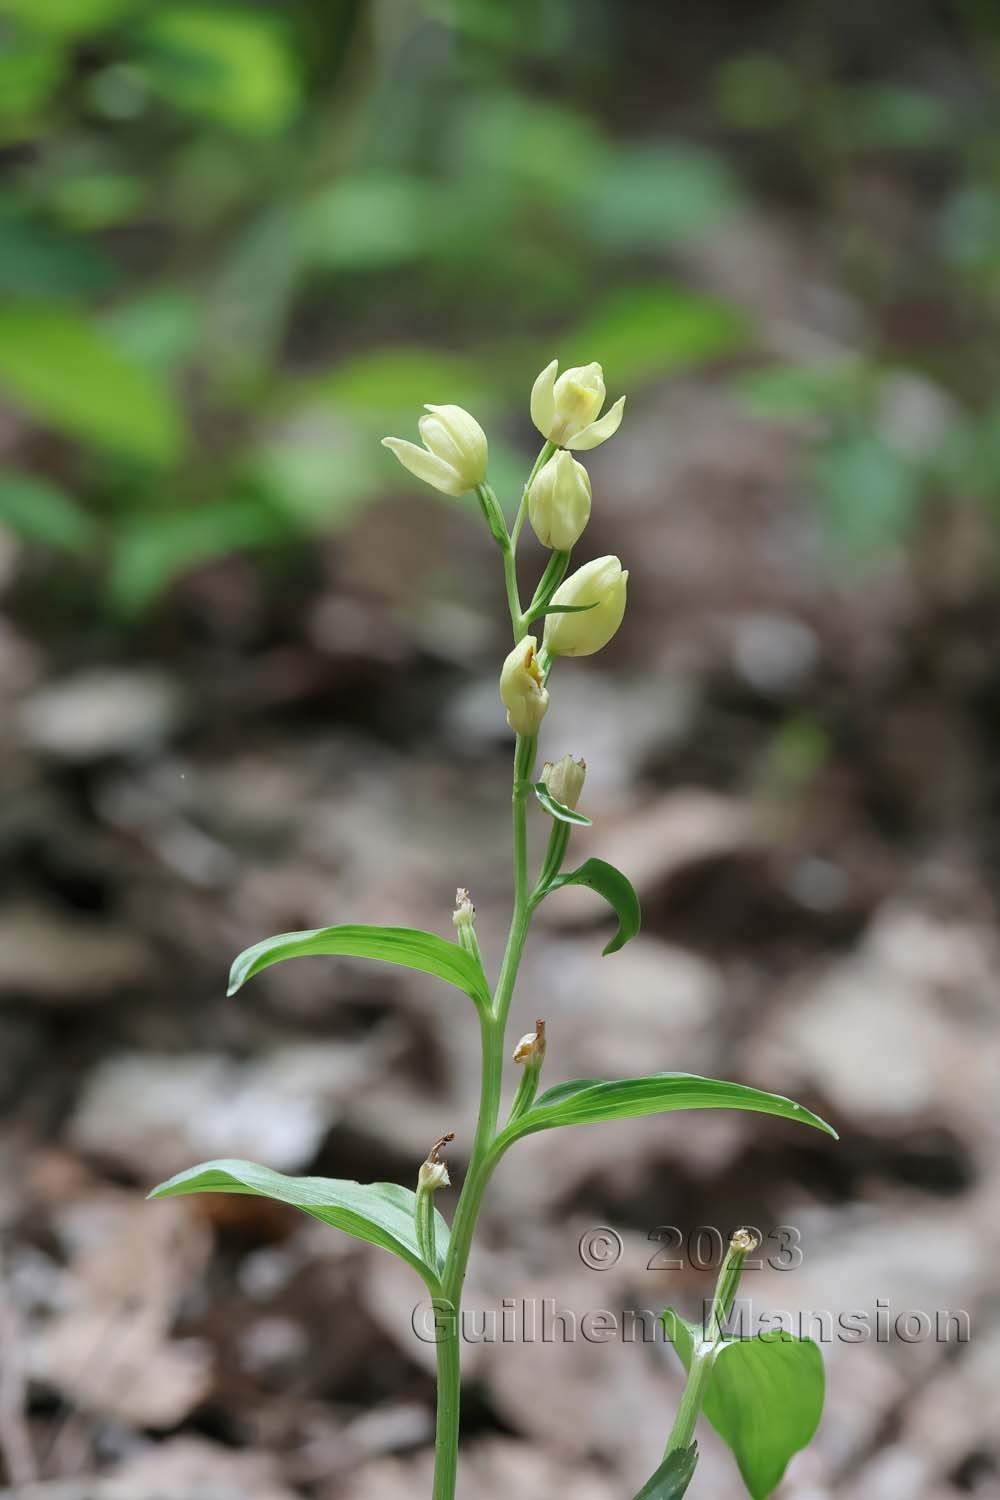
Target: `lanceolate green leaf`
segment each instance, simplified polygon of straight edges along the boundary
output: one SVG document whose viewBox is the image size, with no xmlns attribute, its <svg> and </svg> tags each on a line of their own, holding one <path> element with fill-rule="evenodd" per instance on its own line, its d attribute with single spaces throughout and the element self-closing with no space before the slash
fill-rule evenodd
<svg viewBox="0 0 1000 1500">
<path fill-rule="evenodd" d="M 247 948 L 234 960 L 230 973 L 228 995 L 236 993 L 246 981 L 274 963 L 302 956 L 347 956 L 368 958 L 418 970 L 438 977 L 468 994 L 478 1006 L 490 1005 L 490 993 L 482 970 L 462 948 L 434 934 L 417 929 L 346 925 L 276 935 Z"/>
<path fill-rule="evenodd" d="M 549 1128 L 647 1115 L 685 1109 L 715 1108 L 738 1109 L 769 1114 L 807 1124 L 836 1137 L 836 1132 L 818 1116 L 787 1098 L 728 1081 L 709 1079 L 685 1073 L 666 1072 L 643 1077 L 615 1081 L 573 1080 L 548 1089 L 500 1138 L 504 1147 L 521 1136 Z"/>
<path fill-rule="evenodd" d="M 153 1189 L 151 1198 L 215 1192 L 263 1197 L 289 1205 L 355 1237 L 395 1253 L 414 1267 L 424 1280 L 436 1284 L 442 1270 L 450 1233 L 446 1222 L 435 1209 L 437 1265 L 430 1268 L 421 1257 L 415 1233 L 415 1193 L 394 1183 L 362 1184 L 354 1181 L 313 1177 L 290 1177 L 249 1161 L 226 1159 L 206 1162 L 178 1174 Z"/>
<path fill-rule="evenodd" d="M 551 796 L 544 782 L 532 783 L 532 788 L 541 807 L 553 817 L 562 822 L 582 826 L 592 826 L 592 820 L 581 813 L 564 805 Z"/>
<path fill-rule="evenodd" d="M 603 950 L 605 956 L 617 951 L 640 930 L 641 918 L 640 905 L 633 887 L 624 874 L 606 861 L 594 858 L 588 860 L 575 871 L 557 876 L 548 886 L 548 892 L 569 885 L 582 885 L 592 889 L 604 897 L 616 912 L 619 922 L 618 932 Z"/>
<path fill-rule="evenodd" d="M 726 1340 L 716 1353 L 703 1405 L 704 1414 L 732 1451 L 752 1500 L 765 1500 L 781 1481 L 790 1458 L 810 1442 L 821 1419 L 826 1380 L 821 1352 L 814 1340 L 797 1338 L 783 1329 L 765 1331 L 751 1338 Z M 690 1367 L 694 1341 L 702 1333 L 668 1309 L 664 1316 L 665 1329 L 686 1369 Z"/>
<path fill-rule="evenodd" d="M 670 1453 L 633 1500 L 679 1500 L 686 1492 L 694 1473 L 697 1461 L 697 1444 L 693 1444 L 688 1448 Z"/>
</svg>

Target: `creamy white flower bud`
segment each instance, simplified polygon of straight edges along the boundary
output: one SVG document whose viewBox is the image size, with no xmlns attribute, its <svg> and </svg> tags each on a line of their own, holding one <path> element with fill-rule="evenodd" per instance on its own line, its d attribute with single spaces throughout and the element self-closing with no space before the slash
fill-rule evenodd
<svg viewBox="0 0 1000 1500">
<path fill-rule="evenodd" d="M 548 614 L 545 621 L 544 646 L 551 655 L 586 656 L 601 650 L 612 638 L 621 624 L 625 612 L 628 573 L 622 570 L 618 557 L 606 556 L 587 563 L 567 578 L 553 596 L 552 604 L 567 606 L 595 606 L 578 612 Z"/>
<path fill-rule="evenodd" d="M 536 1020 L 536 1031 L 524 1035 L 518 1043 L 513 1054 L 513 1062 L 540 1067 L 546 1053 L 546 1032 L 544 1020 Z"/>
<path fill-rule="evenodd" d="M 570 368 L 557 378 L 558 360 L 553 360 L 537 377 L 531 393 L 530 409 L 533 423 L 548 440 L 562 447 L 577 450 L 588 450 L 607 440 L 616 432 L 621 422 L 625 398 L 619 398 L 602 418 L 597 419 L 607 394 L 601 365 L 595 362 L 585 366 Z"/>
<path fill-rule="evenodd" d="M 439 1187 L 451 1185 L 446 1163 L 440 1159 L 440 1151 L 454 1139 L 454 1133 L 450 1132 L 437 1140 L 431 1149 L 426 1160 L 421 1164 L 418 1174 L 418 1188 L 435 1192 Z"/>
<path fill-rule="evenodd" d="M 507 711 L 508 724 L 517 734 L 531 736 L 536 734 L 549 705 L 549 697 L 538 660 L 536 637 L 528 636 L 518 643 L 508 655 L 501 670 L 499 690 L 501 699 Z"/>
<path fill-rule="evenodd" d="M 488 446 L 486 436 L 478 422 L 464 409 L 455 405 L 428 405 L 425 410 L 430 414 L 420 418 L 418 425 L 424 447 L 393 437 L 385 437 L 381 443 L 393 452 L 402 465 L 417 477 L 445 494 L 459 495 L 485 482 L 488 460 Z"/>
<path fill-rule="evenodd" d="M 453 915 L 453 923 L 457 929 L 470 928 L 474 926 L 476 911 L 469 892 L 466 888 L 459 887 L 456 891 L 456 903 Z"/>
<path fill-rule="evenodd" d="M 426 1161 L 419 1167 L 418 1178 L 418 1188 L 434 1191 L 441 1187 L 450 1185 L 450 1179 L 446 1164 L 441 1161 L 434 1162 Z"/>
<path fill-rule="evenodd" d="M 589 477 L 585 468 L 566 451 L 561 450 L 545 464 L 531 485 L 528 497 L 528 508 L 531 524 L 542 545 L 557 551 L 570 551 L 582 535 L 590 516 L 592 495 Z"/>
<path fill-rule="evenodd" d="M 577 760 L 568 754 L 555 763 L 549 762 L 544 763 L 540 778 L 555 801 L 572 810 L 576 809 L 584 785 L 586 773 L 586 762 L 581 759 Z"/>
</svg>

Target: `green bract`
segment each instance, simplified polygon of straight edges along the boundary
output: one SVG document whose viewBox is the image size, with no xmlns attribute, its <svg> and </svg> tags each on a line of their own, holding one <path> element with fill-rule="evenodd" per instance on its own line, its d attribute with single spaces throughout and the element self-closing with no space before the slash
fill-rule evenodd
<svg viewBox="0 0 1000 1500">
<path fill-rule="evenodd" d="M 697 1444 L 692 1444 L 690 1448 L 670 1453 L 633 1500 L 679 1500 L 686 1492 L 693 1476 L 697 1461 Z"/>
<path fill-rule="evenodd" d="M 617 935 L 604 947 L 603 954 L 607 956 L 619 950 L 627 941 L 638 933 L 641 923 L 641 911 L 636 893 L 627 878 L 611 864 L 599 859 L 589 859 L 575 871 L 557 876 L 548 883 L 547 891 L 553 891 L 568 885 L 582 885 L 592 889 L 605 898 L 614 909 L 619 919 Z"/>
<path fill-rule="evenodd" d="M 533 788 L 539 804 L 549 815 L 558 820 L 569 824 L 588 827 L 592 825 L 592 820 L 576 810 L 568 807 L 558 801 L 551 795 L 543 782 L 536 782 Z"/>
</svg>

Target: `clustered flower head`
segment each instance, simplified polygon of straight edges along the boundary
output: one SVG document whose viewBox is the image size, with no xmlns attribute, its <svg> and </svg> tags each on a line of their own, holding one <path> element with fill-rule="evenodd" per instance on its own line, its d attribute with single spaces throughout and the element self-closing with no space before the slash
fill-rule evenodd
<svg viewBox="0 0 1000 1500">
<path fill-rule="evenodd" d="M 423 446 L 392 436 L 382 440 L 407 470 L 441 492 L 455 496 L 475 490 L 494 535 L 513 570 L 513 549 L 525 512 L 540 543 L 552 551 L 556 571 L 544 597 L 535 601 L 534 614 L 545 618 L 541 651 L 536 636 L 523 634 L 531 615 L 519 616 L 515 580 L 512 615 L 518 640 L 502 665 L 499 688 L 509 725 L 518 736 L 535 737 L 549 705 L 548 676 L 554 658 L 592 655 L 609 643 L 621 624 L 625 610 L 628 576 L 617 557 L 605 556 L 582 565 L 551 592 L 590 519 L 592 496 L 590 477 L 572 452 L 592 450 L 613 436 L 622 421 L 625 397 L 619 397 L 602 416 L 606 390 L 602 367 L 596 362 L 558 372 L 558 360 L 552 360 L 535 379 L 530 398 L 531 419 L 547 441 L 525 495 L 521 517 L 511 537 L 487 478 L 488 442 L 481 425 L 458 405 L 428 405 L 418 424 Z M 546 769 L 551 796 L 572 810 L 582 788 L 584 764 L 567 757 Z M 468 916 L 460 910 L 456 922 Z"/>
</svg>

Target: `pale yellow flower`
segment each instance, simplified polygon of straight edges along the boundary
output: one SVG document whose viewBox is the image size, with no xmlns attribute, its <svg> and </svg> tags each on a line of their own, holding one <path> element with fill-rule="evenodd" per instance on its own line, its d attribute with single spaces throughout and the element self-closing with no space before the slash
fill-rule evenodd
<svg viewBox="0 0 1000 1500">
<path fill-rule="evenodd" d="M 424 447 L 396 437 L 385 437 L 381 443 L 393 452 L 401 464 L 417 477 L 445 494 L 460 495 L 485 482 L 488 460 L 488 446 L 485 433 L 477 421 L 464 409 L 455 405 L 429 405 L 425 408 L 429 414 L 420 418 L 418 425 Z"/>
<path fill-rule="evenodd" d="M 555 763 L 549 762 L 544 763 L 540 778 L 555 801 L 572 810 L 576 809 L 584 785 L 586 773 L 586 764 L 582 759 L 578 760 L 568 753 Z"/>
<path fill-rule="evenodd" d="M 544 685 L 543 675 L 537 658 L 537 639 L 528 635 L 518 643 L 508 655 L 503 665 L 500 678 L 500 697 L 507 711 L 508 724 L 518 734 L 532 736 L 536 734 L 549 705 L 549 695 Z"/>
<path fill-rule="evenodd" d="M 532 421 L 545 438 L 561 447 L 576 450 L 589 450 L 604 442 L 616 432 L 621 423 L 625 399 L 621 397 L 599 418 L 606 395 L 602 366 L 598 363 L 568 369 L 557 378 L 558 360 L 553 360 L 538 376 L 532 388 L 530 406 Z"/>
<path fill-rule="evenodd" d="M 626 603 L 628 573 L 622 570 L 618 557 L 608 556 L 591 561 L 576 571 L 560 585 L 552 599 L 552 605 L 575 606 L 595 606 L 578 612 L 547 614 L 544 633 L 544 646 L 551 655 L 578 656 L 590 655 L 602 649 L 616 633 L 623 619 Z"/>
<path fill-rule="evenodd" d="M 587 525 L 591 509 L 591 484 L 585 468 L 566 451 L 559 451 L 545 464 L 532 483 L 528 497 L 528 510 L 531 524 L 540 542 L 545 546 L 557 551 L 571 551 Z"/>
</svg>

